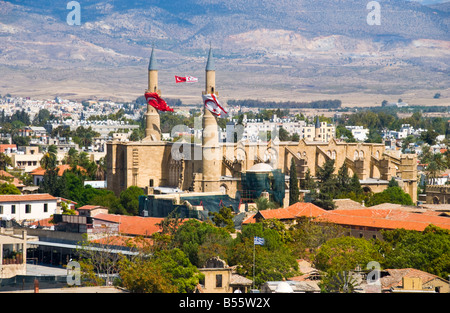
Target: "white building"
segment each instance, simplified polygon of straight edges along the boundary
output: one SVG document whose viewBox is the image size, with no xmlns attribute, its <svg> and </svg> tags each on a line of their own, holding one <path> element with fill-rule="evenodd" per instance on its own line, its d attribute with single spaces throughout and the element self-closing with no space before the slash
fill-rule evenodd
<svg viewBox="0 0 450 313">
<path fill-rule="evenodd" d="M 369 130 L 370 129 L 365 128 L 362 126 L 346 126 L 344 127 L 352 132 L 352 134 L 353 138 L 358 141 L 364 141 L 368 138 Z"/>
<path fill-rule="evenodd" d="M 319 141 L 328 142 L 333 137 L 335 137 L 335 126 L 324 122 L 318 122 L 316 119 L 316 124 L 307 124 L 305 120 L 285 119 L 280 119 L 275 114 L 271 120 L 266 120 L 248 119 L 244 115 L 243 124 L 243 129 L 242 140 L 247 140 L 251 142 L 255 142 L 266 139 L 265 136 L 267 132 L 271 132 L 278 131 L 282 128 L 286 130 L 289 135 L 298 134 L 300 139 L 305 139 L 305 141 Z M 235 131 L 239 132 L 237 125 L 235 130 L 233 125 L 227 125 L 227 133 L 226 137 L 231 139 L 230 135 Z"/>
<path fill-rule="evenodd" d="M 24 221 L 31 222 L 48 218 L 57 213 L 57 198 L 52 196 L 49 194 L 30 194 L 26 195 L 0 195 L 0 219 L 14 219 L 18 222 Z"/>
</svg>

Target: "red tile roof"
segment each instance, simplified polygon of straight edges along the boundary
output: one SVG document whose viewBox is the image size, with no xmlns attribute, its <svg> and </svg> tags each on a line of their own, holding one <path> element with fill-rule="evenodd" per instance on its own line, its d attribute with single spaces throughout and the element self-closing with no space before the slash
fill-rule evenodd
<svg viewBox="0 0 450 313">
<path fill-rule="evenodd" d="M 52 217 L 49 218 L 43 219 L 30 223 L 30 225 L 34 225 L 44 227 L 50 227 L 56 225 L 52 223 L 49 222 L 54 218 Z"/>
<path fill-rule="evenodd" d="M 286 208 L 282 208 L 269 210 L 262 210 L 256 213 L 260 215 L 265 219 L 271 219 L 275 218 L 276 219 L 285 220 L 294 219 L 301 216 L 316 217 L 321 215 L 327 212 L 327 211 L 311 203 L 306 203 L 298 202 L 293 205 Z M 243 224 L 253 223 L 256 222 L 254 215 L 244 220 Z"/>
<path fill-rule="evenodd" d="M 92 242 L 106 245 L 121 246 L 127 247 L 131 246 L 135 246 L 137 248 L 142 248 L 146 246 L 150 246 L 153 244 L 153 240 L 148 238 L 144 238 L 143 240 L 136 240 L 136 237 L 124 236 L 119 236 L 113 236 L 101 238 L 93 240 L 92 241 Z"/>
<path fill-rule="evenodd" d="M 72 168 L 69 164 L 58 165 L 58 176 L 62 176 L 66 170 L 70 170 Z M 30 172 L 30 175 L 43 176 L 45 173 L 45 169 L 41 168 L 43 167 L 39 167 Z M 81 171 L 84 172 L 86 172 L 86 170 L 82 167 L 77 165 L 76 168 Z"/>
<path fill-rule="evenodd" d="M 0 195 L 0 202 L 17 202 L 34 201 L 53 200 L 57 201 L 57 198 L 52 196 L 49 194 L 26 194 L 22 195 Z"/>
<path fill-rule="evenodd" d="M 17 148 L 16 144 L 0 144 L 0 152 L 3 153 L 4 153 L 6 149 L 11 148 Z"/>
<path fill-rule="evenodd" d="M 107 221 L 119 223 L 119 232 L 123 234 L 129 235 L 140 236 L 150 236 L 155 233 L 161 230 L 157 224 L 161 223 L 165 218 L 146 217 L 109 214 L 96 214 L 93 218 Z"/>
<path fill-rule="evenodd" d="M 99 208 L 103 208 L 108 209 L 104 207 L 99 205 L 85 205 L 76 209 L 77 210 L 85 210 L 87 211 Z"/>
<path fill-rule="evenodd" d="M 25 185 L 19 179 L 15 177 L 11 174 L 3 170 L 0 170 L 0 178 L 7 178 L 6 180 L 0 179 L 0 183 L 5 183 L 12 184 L 17 187 L 24 187 Z M 10 179 L 10 178 L 12 178 L 11 182 Z"/>
<path fill-rule="evenodd" d="M 310 203 L 297 203 L 289 207 L 280 209 L 259 211 L 257 214 L 266 219 L 276 218 L 282 220 L 294 219 L 302 216 L 313 217 L 319 222 L 328 222 L 346 226 L 360 226 L 381 229 L 396 229 L 403 228 L 409 230 L 423 231 L 427 226 L 431 224 L 444 229 L 450 229 L 450 218 L 429 213 L 417 213 L 400 209 L 372 209 L 372 208 L 349 210 L 338 210 L 326 211 Z M 246 219 L 242 224 L 255 223 L 256 214 Z"/>
</svg>

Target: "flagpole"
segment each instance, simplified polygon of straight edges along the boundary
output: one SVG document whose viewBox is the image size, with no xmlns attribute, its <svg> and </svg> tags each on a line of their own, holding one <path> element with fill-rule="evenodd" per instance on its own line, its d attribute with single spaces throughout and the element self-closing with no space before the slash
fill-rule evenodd
<svg viewBox="0 0 450 313">
<path fill-rule="evenodd" d="M 253 241 L 253 289 L 255 289 L 255 238 Z"/>
</svg>

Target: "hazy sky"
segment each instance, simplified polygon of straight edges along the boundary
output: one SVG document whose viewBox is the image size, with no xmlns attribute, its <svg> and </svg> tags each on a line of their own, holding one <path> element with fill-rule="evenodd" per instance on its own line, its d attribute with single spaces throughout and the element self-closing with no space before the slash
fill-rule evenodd
<svg viewBox="0 0 450 313">
<path fill-rule="evenodd" d="M 409 1 L 414 1 L 419 2 L 423 4 L 433 4 L 449 2 L 450 0 L 411 0 Z"/>
</svg>

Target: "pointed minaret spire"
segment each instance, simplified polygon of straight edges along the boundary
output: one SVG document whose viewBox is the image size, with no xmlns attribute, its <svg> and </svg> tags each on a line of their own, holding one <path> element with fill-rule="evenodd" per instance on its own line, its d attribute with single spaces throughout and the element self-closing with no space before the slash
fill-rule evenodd
<svg viewBox="0 0 450 313">
<path fill-rule="evenodd" d="M 212 50 L 211 44 L 210 46 L 209 53 L 207 62 L 206 67 L 206 71 L 215 71 L 215 65 Z"/>
<path fill-rule="evenodd" d="M 317 115 L 315 123 L 315 128 L 320 128 L 320 126 L 321 126 L 319 117 Z"/>
<path fill-rule="evenodd" d="M 207 62 L 205 70 L 206 74 L 206 80 L 205 93 L 208 94 L 214 94 L 218 95 L 218 94 L 215 90 L 215 65 L 212 51 L 212 47 L 210 46 Z"/>
<path fill-rule="evenodd" d="M 152 46 L 152 50 L 149 63 L 148 69 L 149 71 L 152 70 L 157 70 L 157 63 L 156 59 L 154 55 L 154 49 Z"/>
</svg>

